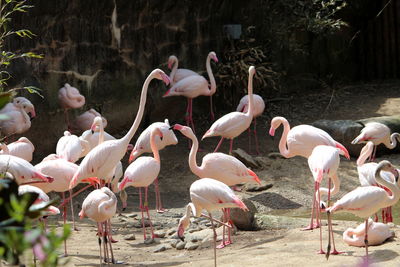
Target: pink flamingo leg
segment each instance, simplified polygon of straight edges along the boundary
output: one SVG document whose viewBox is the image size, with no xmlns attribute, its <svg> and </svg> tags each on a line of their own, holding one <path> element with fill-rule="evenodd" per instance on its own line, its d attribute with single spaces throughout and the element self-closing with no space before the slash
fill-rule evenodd
<svg viewBox="0 0 400 267">
<path fill-rule="evenodd" d="M 215 248 L 220 249 L 225 247 L 225 234 L 226 228 L 224 224 L 223 227 L 223 231 L 222 240 L 220 244 Z M 223 215 L 223 222 L 225 223 L 227 222 L 227 218 L 226 209 L 224 208 L 222 209 Z"/>
<path fill-rule="evenodd" d="M 217 145 L 217 146 L 214 151 L 215 152 L 217 152 L 221 145 L 224 139 L 224 137 L 221 137 L 221 138 L 218 144 Z"/>
<path fill-rule="evenodd" d="M 317 188 L 317 184 L 315 181 L 314 187 L 313 198 L 312 205 L 311 216 L 311 220 L 309 226 L 306 226 L 308 227 L 301 229 L 304 230 L 311 230 L 315 228 L 317 228 L 317 224 L 314 224 L 314 211 L 316 200 L 316 196 L 315 198 Z"/>
<path fill-rule="evenodd" d="M 208 212 L 209 216 L 213 231 L 213 235 L 214 247 L 213 245 L 214 249 L 214 266 L 217 266 L 216 257 L 216 243 L 217 235 L 214 224 L 212 216 L 210 212 Z"/>
<path fill-rule="evenodd" d="M 187 98 L 187 106 L 185 116 L 186 125 L 190 127 L 189 123 L 190 123 L 190 100 L 191 99 Z"/>
<path fill-rule="evenodd" d="M 99 249 L 100 255 L 100 266 L 102 266 L 103 255 L 102 254 L 102 249 L 101 244 L 102 246 L 102 237 L 103 235 L 101 229 L 101 223 L 97 223 L 98 230 L 97 234 L 98 238 Z"/>
<path fill-rule="evenodd" d="M 142 218 L 142 226 L 143 230 L 144 240 L 146 240 L 146 230 L 144 218 L 144 209 L 142 203 L 142 196 L 141 187 L 139 187 L 139 195 L 140 203 L 140 207 Z"/>
<path fill-rule="evenodd" d="M 256 151 L 257 155 L 260 155 L 259 149 L 259 145 L 258 140 L 256 126 L 256 118 L 254 118 L 254 134 L 256 146 Z"/>
<path fill-rule="evenodd" d="M 366 256 L 365 260 L 366 262 L 366 266 L 370 266 L 368 264 L 368 231 L 367 233 L 368 229 L 368 217 L 365 222 L 365 231 L 364 242 L 366 250 Z"/>
<path fill-rule="evenodd" d="M 155 237 L 153 229 L 153 227 L 150 216 L 149 212 L 148 203 L 148 187 L 146 187 L 145 190 L 145 201 L 144 206 L 146 211 L 150 226 L 152 239 L 156 238 Z"/>
<path fill-rule="evenodd" d="M 58 207 L 59 209 L 65 205 L 74 197 L 91 186 L 90 184 L 82 188 L 76 192 L 69 196 L 69 198 L 64 200 Z"/>
<path fill-rule="evenodd" d="M 196 135 L 195 128 L 192 115 L 193 111 L 193 99 L 190 99 L 190 121 L 194 135 L 195 133 Z"/>
<path fill-rule="evenodd" d="M 76 227 L 74 215 L 74 209 L 72 197 L 72 190 L 69 190 L 69 195 L 71 198 L 70 204 L 71 208 L 71 213 L 73 224 L 73 228 L 75 231 L 79 231 L 80 230 Z M 63 197 L 63 201 L 65 200 Z"/>
<path fill-rule="evenodd" d="M 106 248 L 110 250 L 111 259 L 111 263 L 115 264 L 114 254 L 113 256 L 112 242 L 110 242 L 110 232 L 107 230 L 109 229 L 111 230 L 110 220 L 108 220 L 104 222 L 104 228 L 106 229 L 105 232 L 104 237 L 105 235 Z M 107 263 L 109 263 L 110 262 L 108 258 Z"/>
<path fill-rule="evenodd" d="M 248 131 L 248 136 L 249 142 L 248 143 L 249 147 L 249 151 L 248 149 L 249 153 L 251 153 L 251 130 L 249 126 Z"/>
<path fill-rule="evenodd" d="M 165 213 L 163 212 L 168 211 L 163 208 L 162 207 L 161 197 L 159 189 L 158 176 L 154 181 L 155 190 L 156 194 L 156 211 L 159 213 Z"/>
<path fill-rule="evenodd" d="M 232 153 L 233 143 L 233 139 L 231 139 L 230 142 L 230 146 L 229 155 L 233 154 Z"/>
<path fill-rule="evenodd" d="M 231 229 L 232 231 L 231 227 L 228 227 L 228 241 L 226 245 L 232 244 L 231 235 Z M 230 218 L 230 210 L 228 207 L 227 211 L 228 217 L 227 223 L 232 226 L 233 226 L 233 223 Z"/>
<path fill-rule="evenodd" d="M 66 206 L 64 206 L 63 209 L 63 215 L 64 227 L 66 223 L 67 212 L 66 214 Z M 66 239 L 65 241 L 64 239 L 64 255 L 65 257 L 68 256 L 67 249 Z M 62 192 L 62 196 L 64 202 L 65 199 L 65 192 Z"/>
<path fill-rule="evenodd" d="M 215 119 L 214 112 L 213 113 L 213 108 L 212 95 L 210 95 L 210 115 L 211 121 L 212 123 Z"/>
<path fill-rule="evenodd" d="M 318 182 L 316 182 L 316 185 L 318 196 L 319 201 L 315 204 L 317 204 L 316 211 L 316 221 L 319 223 L 320 227 L 320 251 L 319 249 L 318 254 L 325 254 L 325 253 L 322 248 L 322 228 L 320 212 L 320 186 Z"/>
<path fill-rule="evenodd" d="M 330 225 L 331 229 L 329 232 L 331 233 L 332 237 L 333 248 L 333 252 L 330 254 L 335 255 L 341 254 L 344 252 L 340 252 L 336 250 L 335 244 L 332 225 Z M 331 178 L 329 178 L 328 181 L 328 196 L 330 196 L 331 184 Z M 328 200 L 328 207 L 329 205 L 329 201 L 331 200 Z"/>
</svg>

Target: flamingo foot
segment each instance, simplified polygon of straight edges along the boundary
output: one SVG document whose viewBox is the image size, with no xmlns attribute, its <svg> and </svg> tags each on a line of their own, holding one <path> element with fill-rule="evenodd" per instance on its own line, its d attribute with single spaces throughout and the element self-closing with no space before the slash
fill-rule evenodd
<svg viewBox="0 0 400 267">
<path fill-rule="evenodd" d="M 160 208 L 161 209 L 157 209 L 156 212 L 159 213 L 163 213 L 168 211 L 168 209 Z"/>
<path fill-rule="evenodd" d="M 230 245 L 232 242 L 228 240 L 229 241 L 222 242 L 217 246 L 216 247 L 217 249 L 221 249 L 225 247 L 226 246 Z"/>
<path fill-rule="evenodd" d="M 326 254 L 321 248 L 318 252 L 317 250 L 317 254 Z"/>
<path fill-rule="evenodd" d="M 335 249 L 329 254 L 336 255 L 342 254 L 345 252 L 340 252 Z"/>
<path fill-rule="evenodd" d="M 238 192 L 242 192 L 242 189 L 236 186 L 232 186 L 232 190 Z"/>
<path fill-rule="evenodd" d="M 74 231 L 80 231 L 80 229 L 78 227 L 74 226 Z"/>
<path fill-rule="evenodd" d="M 111 237 L 109 238 L 111 243 L 116 243 L 119 241 L 112 238 L 114 237 Z"/>
<path fill-rule="evenodd" d="M 321 226 L 317 223 L 313 223 L 315 224 L 310 224 L 310 225 L 302 229 L 304 231 L 316 229 L 320 227 Z"/>
</svg>

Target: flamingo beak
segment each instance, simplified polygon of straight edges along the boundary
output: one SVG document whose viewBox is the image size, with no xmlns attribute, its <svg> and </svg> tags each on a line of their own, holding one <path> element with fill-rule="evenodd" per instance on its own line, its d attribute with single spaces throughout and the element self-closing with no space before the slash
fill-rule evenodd
<svg viewBox="0 0 400 267">
<path fill-rule="evenodd" d="M 165 73 L 161 73 L 162 79 L 166 85 L 169 85 L 170 83 L 170 79 Z"/>
<path fill-rule="evenodd" d="M 272 125 L 269 131 L 270 136 L 274 136 L 275 134 L 275 128 L 273 128 Z"/>
<path fill-rule="evenodd" d="M 136 157 L 135 157 L 134 153 L 137 152 L 137 149 L 132 149 L 132 150 L 129 157 L 129 163 L 130 163 L 135 160 Z"/>
<path fill-rule="evenodd" d="M 123 190 L 128 182 L 129 182 L 129 180 L 126 176 L 118 186 L 119 190 Z"/>
<path fill-rule="evenodd" d="M 219 62 L 217 56 L 214 56 L 213 59 L 217 64 Z"/>
</svg>

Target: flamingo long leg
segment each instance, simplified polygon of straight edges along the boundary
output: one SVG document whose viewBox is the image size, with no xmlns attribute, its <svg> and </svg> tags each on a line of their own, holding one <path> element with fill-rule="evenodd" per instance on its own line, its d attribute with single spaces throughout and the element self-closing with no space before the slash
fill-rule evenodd
<svg viewBox="0 0 400 267">
<path fill-rule="evenodd" d="M 213 110 L 213 106 L 212 95 L 210 95 L 210 113 L 211 121 L 212 123 L 215 119 L 215 116 Z"/>
<path fill-rule="evenodd" d="M 224 248 L 225 246 L 225 235 L 226 227 L 227 226 L 223 225 L 223 231 L 221 244 L 216 247 L 219 248 Z M 224 208 L 222 209 L 223 215 L 223 220 L 225 224 L 227 222 L 227 218 L 226 209 Z"/>
<path fill-rule="evenodd" d="M 111 241 L 110 239 L 111 235 L 109 231 L 110 230 L 111 230 L 110 220 L 108 220 L 104 222 L 105 228 L 106 230 L 105 237 L 107 241 L 107 243 L 109 247 L 111 258 L 111 263 L 113 263 L 114 265 L 115 261 L 112 247 L 112 242 L 109 241 Z"/>
<path fill-rule="evenodd" d="M 64 206 L 63 209 L 63 215 L 64 227 L 66 223 L 66 215 L 67 217 L 66 210 L 66 206 Z M 67 253 L 67 249 L 66 238 L 64 241 L 64 256 L 65 256 L 69 255 Z M 62 196 L 64 202 L 65 199 L 65 192 L 62 192 Z"/>
<path fill-rule="evenodd" d="M 214 245 L 213 244 L 214 252 L 214 265 L 215 267 L 217 266 L 216 249 L 216 245 L 217 235 L 216 231 L 212 217 L 211 213 L 209 212 L 208 211 L 209 216 L 213 231 L 213 235 Z"/>
<path fill-rule="evenodd" d="M 318 182 L 316 182 L 316 186 L 318 195 L 318 202 L 315 204 L 317 205 L 316 210 L 316 220 L 320 226 L 320 251 L 319 249 L 318 254 L 325 254 L 325 253 L 322 248 L 322 225 L 321 221 L 320 204 L 321 199 L 320 194 L 320 186 Z"/>
<path fill-rule="evenodd" d="M 195 129 L 194 123 L 192 115 L 193 111 L 193 99 L 190 99 L 190 120 L 192 128 L 194 134 L 196 134 Z"/>
<path fill-rule="evenodd" d="M 311 220 L 309 226 L 308 225 L 305 229 L 304 227 L 303 230 L 311 230 L 315 228 L 314 221 L 315 206 L 316 200 L 316 194 L 317 184 L 315 181 L 314 187 L 313 198 L 312 205 L 311 216 Z"/>
<path fill-rule="evenodd" d="M 221 138 L 214 151 L 215 152 L 217 152 L 221 145 L 224 139 L 224 137 L 221 137 Z"/>
<path fill-rule="evenodd" d="M 89 185 L 86 186 L 77 191 L 71 195 L 61 203 L 58 207 L 59 209 L 68 203 L 71 199 L 77 195 L 91 186 L 93 186 L 89 184 Z"/>
<path fill-rule="evenodd" d="M 74 209 L 72 195 L 72 190 L 69 190 L 69 196 L 71 196 L 70 204 L 71 208 L 71 213 L 73 224 L 73 228 L 75 231 L 79 231 L 80 230 L 76 227 L 74 215 Z M 64 199 L 63 200 L 64 202 Z"/>
<path fill-rule="evenodd" d="M 338 251 L 337 251 L 335 246 L 334 235 L 332 225 L 330 225 L 331 229 L 330 234 L 331 232 L 332 238 L 333 248 L 333 252 L 330 254 L 337 255 L 343 253 Z M 328 196 L 330 196 L 331 184 L 331 178 L 329 178 L 328 181 Z M 329 201 L 331 200 L 328 200 L 328 204 L 329 206 Z"/>
<path fill-rule="evenodd" d="M 230 218 L 230 208 L 228 208 L 227 211 L 227 220 L 228 224 L 234 225 L 233 224 L 233 223 Z M 228 227 L 228 244 L 232 244 L 231 235 L 231 231 L 232 231 L 231 227 Z"/>
<path fill-rule="evenodd" d="M 148 187 L 146 187 L 145 190 L 145 200 L 144 207 L 146 211 L 150 226 L 152 239 L 156 238 L 155 237 L 153 229 L 153 227 L 150 216 L 149 212 L 148 203 Z"/>
<path fill-rule="evenodd" d="M 142 226 L 143 230 L 144 240 L 146 240 L 146 229 L 145 225 L 144 214 L 143 210 L 144 210 L 142 202 L 142 196 L 141 187 L 139 187 L 139 193 L 140 207 L 142 218 Z"/>
<path fill-rule="evenodd" d="M 154 181 L 155 190 L 156 194 L 156 211 L 159 213 L 164 213 L 166 210 L 162 207 L 161 196 L 159 189 L 158 176 Z"/>
<path fill-rule="evenodd" d="M 364 242 L 366 250 L 366 262 L 368 267 L 368 217 L 365 222 L 365 231 Z"/>
<path fill-rule="evenodd" d="M 256 151 L 257 155 L 260 155 L 259 146 L 257 134 L 256 125 L 256 118 L 254 118 L 254 134 L 256 147 Z"/>
<path fill-rule="evenodd" d="M 233 143 L 233 137 L 230 141 L 230 146 L 229 155 L 233 154 L 232 153 Z"/>
<path fill-rule="evenodd" d="M 187 106 L 185 116 L 186 125 L 190 127 L 189 123 L 190 123 L 189 117 L 190 111 L 190 100 L 191 99 L 187 98 Z"/>
<path fill-rule="evenodd" d="M 248 131 L 248 138 L 249 140 L 248 144 L 249 148 L 248 147 L 248 152 L 251 153 L 251 130 L 249 126 Z"/>
<path fill-rule="evenodd" d="M 102 241 L 102 236 L 100 223 L 97 223 L 98 231 L 97 233 L 98 237 L 99 250 L 100 256 L 100 266 L 102 266 L 102 260 L 103 258 L 102 253 L 102 249 L 101 247 L 102 243 L 101 239 Z"/>
</svg>

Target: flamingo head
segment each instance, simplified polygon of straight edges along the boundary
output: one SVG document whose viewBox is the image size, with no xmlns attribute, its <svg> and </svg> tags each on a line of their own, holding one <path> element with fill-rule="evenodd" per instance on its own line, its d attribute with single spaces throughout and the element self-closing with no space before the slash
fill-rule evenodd
<svg viewBox="0 0 400 267">
<path fill-rule="evenodd" d="M 91 129 L 91 133 L 94 134 L 94 133 L 98 127 L 103 126 L 103 121 L 102 117 L 98 116 L 97 115 L 94 119 L 90 129 Z"/>
<path fill-rule="evenodd" d="M 172 68 L 175 62 L 176 63 L 177 61 L 177 57 L 173 55 L 171 55 L 168 60 L 168 69 L 172 69 Z"/>
<path fill-rule="evenodd" d="M 189 217 L 183 216 L 179 221 L 177 232 L 178 237 L 183 241 L 184 241 L 184 235 L 185 229 L 189 226 L 190 222 L 190 221 Z"/>
<path fill-rule="evenodd" d="M 170 83 L 170 78 L 164 73 L 165 72 L 159 69 L 155 69 L 153 72 L 155 78 L 161 80 L 163 80 L 166 85 L 169 85 Z"/>
<path fill-rule="evenodd" d="M 194 135 L 194 134 L 191 128 L 187 126 L 185 126 L 178 124 L 176 124 L 174 125 L 169 129 L 173 128 L 171 129 L 176 130 L 177 130 L 181 132 L 184 135 L 189 138 Z"/>
<path fill-rule="evenodd" d="M 215 52 L 213 51 L 209 53 L 209 57 L 214 61 L 217 63 L 218 63 L 218 59 Z"/>
<path fill-rule="evenodd" d="M 143 147 L 139 147 L 139 149 L 133 148 L 130 154 L 129 159 L 129 163 L 133 162 L 137 157 L 139 154 L 140 156 L 139 150 L 143 149 Z"/>
<path fill-rule="evenodd" d="M 133 180 L 126 176 L 125 176 L 122 181 L 118 184 L 118 188 L 120 191 L 124 190 L 124 189 L 127 185 L 128 184 L 133 181 Z"/>
<path fill-rule="evenodd" d="M 273 136 L 275 135 L 275 130 L 280 126 L 281 122 L 279 119 L 279 117 L 274 117 L 276 118 L 273 118 L 271 122 L 271 126 L 269 132 L 270 135 Z"/>
<path fill-rule="evenodd" d="M 391 172 L 394 176 L 397 184 L 399 176 L 399 174 L 398 170 L 387 160 L 382 160 L 384 161 L 379 162 L 377 169 L 376 167 L 375 176 L 379 175 L 378 174 L 378 172 L 382 171 L 386 171 Z"/>
</svg>

